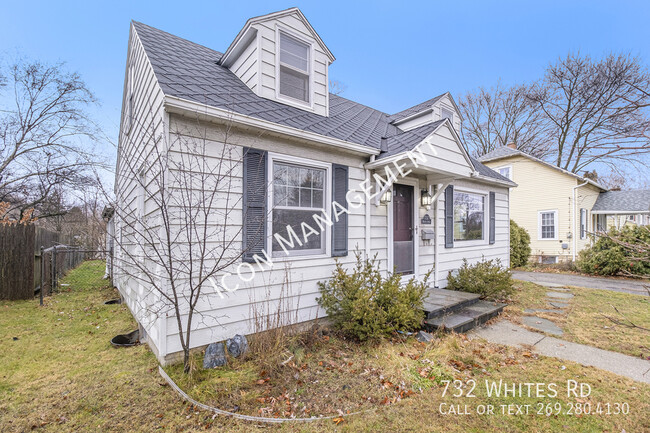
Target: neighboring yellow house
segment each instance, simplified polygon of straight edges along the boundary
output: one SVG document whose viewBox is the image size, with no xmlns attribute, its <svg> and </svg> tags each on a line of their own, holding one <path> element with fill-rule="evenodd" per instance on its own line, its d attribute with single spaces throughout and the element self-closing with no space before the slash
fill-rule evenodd
<svg viewBox="0 0 650 433">
<path fill-rule="evenodd" d="M 518 186 L 510 190 L 510 218 L 529 232 L 531 240 L 532 259 L 541 263 L 552 263 L 575 260 L 578 252 L 590 244 L 591 240 L 588 234 L 596 230 L 596 218 L 591 211 L 601 193 L 608 190 L 591 180 L 559 168 L 516 149 L 514 143 L 499 148 L 479 158 L 482 163 L 515 182 Z"/>
</svg>

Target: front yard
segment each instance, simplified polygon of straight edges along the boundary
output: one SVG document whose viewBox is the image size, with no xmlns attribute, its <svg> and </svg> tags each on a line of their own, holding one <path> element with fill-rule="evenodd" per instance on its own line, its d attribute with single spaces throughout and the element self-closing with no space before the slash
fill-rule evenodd
<svg viewBox="0 0 650 433">
<path fill-rule="evenodd" d="M 47 299 L 42 309 L 36 301 L 1 302 L 0 401 L 0 431 L 143 431 L 202 431 L 210 427 L 243 432 L 258 428 L 275 431 L 441 431 L 532 431 L 633 432 L 650 430 L 650 387 L 602 371 L 476 340 L 470 341 L 461 336 L 441 336 L 429 344 L 418 343 L 414 339 L 396 340 L 376 345 L 356 345 L 332 335 L 316 335 L 312 341 L 295 343 L 282 356 L 292 360 L 271 370 L 251 358 L 233 362 L 227 367 L 183 376 L 176 366 L 165 369 L 190 395 L 206 403 L 248 414 L 274 416 L 336 415 L 335 419 L 306 423 L 274 425 L 238 421 L 197 410 L 182 402 L 158 374 L 156 360 L 145 346 L 117 350 L 108 343 L 114 335 L 135 329 L 135 323 L 124 305 L 105 306 L 103 302 L 117 295 L 102 279 L 102 262 L 87 262 L 66 277 L 67 290 Z M 557 397 L 487 396 L 485 382 L 557 383 Z M 572 311 L 594 307 L 596 292 L 576 302 L 566 320 L 576 320 L 574 339 L 612 346 L 615 338 L 597 341 L 605 322 L 587 326 L 591 319 Z M 444 397 L 445 379 L 476 380 L 475 397 L 466 396 L 472 386 L 463 388 L 463 397 L 453 397 L 458 391 L 451 386 Z M 587 397 L 567 396 L 566 384 L 569 379 L 589 384 L 593 392 Z M 626 333 L 625 351 L 634 351 L 640 336 Z M 520 292 L 522 304 L 535 301 L 535 288 Z M 478 415 L 479 406 L 492 404 L 497 413 Z M 614 414 L 615 408 L 629 407 L 629 414 Z M 551 413 L 559 402 L 562 414 L 544 414 L 550 409 Z M 576 408 L 590 407 L 590 414 L 576 413 Z M 610 293 L 604 293 L 607 306 L 615 300 Z M 366 411 L 357 415 L 346 415 L 359 410 Z M 514 317 L 517 306 L 510 308 Z M 501 413 L 511 409 L 511 415 Z"/>
<path fill-rule="evenodd" d="M 557 324 L 564 332 L 562 339 L 650 360 L 650 301 L 650 297 L 596 289 L 569 288 L 574 297 L 568 303 L 565 314 L 538 312 L 536 316 L 550 320 Z M 529 282 L 515 281 L 516 291 L 513 302 L 506 309 L 503 315 L 519 325 L 526 309 L 552 309 L 545 300 L 546 293 L 551 289 Z M 631 322 L 638 327 L 624 326 Z M 621 323 L 615 324 L 609 317 Z"/>
</svg>

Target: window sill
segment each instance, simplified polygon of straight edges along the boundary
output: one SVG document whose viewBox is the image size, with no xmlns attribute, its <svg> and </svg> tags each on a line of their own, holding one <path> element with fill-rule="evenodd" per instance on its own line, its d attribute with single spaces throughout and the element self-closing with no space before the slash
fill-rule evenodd
<svg viewBox="0 0 650 433">
<path fill-rule="evenodd" d="M 489 242 L 486 240 L 454 240 L 454 248 L 472 247 L 489 245 Z"/>
<path fill-rule="evenodd" d="M 272 256 L 271 259 L 274 262 L 286 262 L 297 261 L 308 260 L 328 258 L 332 258 L 331 254 L 321 253 L 322 254 L 306 255 L 287 255 L 283 254 L 279 256 Z"/>
</svg>

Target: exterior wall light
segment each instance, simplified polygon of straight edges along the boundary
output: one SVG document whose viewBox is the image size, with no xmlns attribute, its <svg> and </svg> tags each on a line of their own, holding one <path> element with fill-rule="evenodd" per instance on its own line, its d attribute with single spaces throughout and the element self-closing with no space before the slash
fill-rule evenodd
<svg viewBox="0 0 650 433">
<path fill-rule="evenodd" d="M 386 204 L 392 201 L 392 191 L 393 190 L 389 189 L 381 196 L 380 201 L 381 204 Z"/>
<path fill-rule="evenodd" d="M 428 208 L 432 203 L 432 198 L 433 198 L 427 189 L 422 189 L 421 192 L 421 205 L 424 207 Z"/>
</svg>

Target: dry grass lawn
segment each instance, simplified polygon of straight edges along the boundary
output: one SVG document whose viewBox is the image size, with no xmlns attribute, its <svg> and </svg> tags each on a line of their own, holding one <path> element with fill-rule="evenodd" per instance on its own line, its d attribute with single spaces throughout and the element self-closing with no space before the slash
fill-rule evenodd
<svg viewBox="0 0 650 433">
<path fill-rule="evenodd" d="M 574 297 L 569 302 L 566 315 L 551 313 L 535 313 L 536 316 L 552 320 L 564 331 L 563 339 L 650 360 L 650 331 L 641 328 L 650 329 L 650 297 L 596 289 L 570 288 Z M 515 285 L 517 290 L 510 305 L 506 309 L 504 314 L 514 322 L 521 323 L 524 309 L 551 309 L 545 299 L 548 288 L 528 282 L 516 281 Z M 631 322 L 642 328 L 630 327 L 614 323 L 606 316 L 625 323 Z"/>
<path fill-rule="evenodd" d="M 397 431 L 404 432 L 565 431 L 595 432 L 650 431 L 650 386 L 597 370 L 479 341 L 469 341 L 461 336 L 444 336 L 427 345 L 410 340 L 358 346 L 335 337 L 289 348 L 297 362 L 264 374 L 252 359 L 234 362 L 227 368 L 196 373 L 191 377 L 183 377 L 175 366 L 166 370 L 192 395 L 231 410 L 234 396 L 239 394 L 240 411 L 269 407 L 283 395 L 296 415 L 312 401 L 311 412 L 331 410 L 345 414 L 336 421 L 323 420 L 312 423 L 272 425 L 233 420 L 197 410 L 183 403 L 158 375 L 156 360 L 144 345 L 121 350 L 111 347 L 109 341 L 114 335 L 134 329 L 135 324 L 126 307 L 121 305 L 106 306 L 102 303 L 117 294 L 100 279 L 103 269 L 102 262 L 87 262 L 68 276 L 69 291 L 54 294 L 41 309 L 36 300 L 0 303 L 0 432 L 42 431 L 47 432 L 102 432 L 203 431 L 210 429 L 233 432 L 268 431 L 320 432 L 331 431 L 358 432 Z M 490 381 L 558 383 L 557 398 L 486 396 L 485 380 Z M 561 403 L 563 412 L 576 404 L 590 404 L 591 415 L 536 415 L 538 403 Z M 453 397 L 451 390 L 443 397 L 444 386 L 441 379 L 476 380 L 475 397 Z M 476 408 L 483 404 L 493 404 L 498 413 L 502 404 L 532 405 L 529 415 L 477 415 Z M 567 397 L 565 384 L 568 379 L 590 384 L 594 392 L 587 398 Z M 613 413 L 615 402 L 629 404 L 629 414 L 607 415 L 602 412 L 608 402 Z M 446 414 L 451 405 L 468 406 L 469 415 Z M 356 407 L 369 411 L 348 417 L 345 412 Z M 371 397 L 371 401 L 360 401 L 361 396 Z"/>
</svg>

